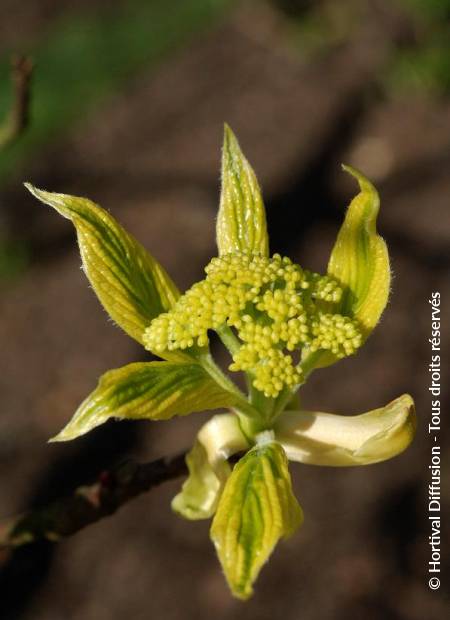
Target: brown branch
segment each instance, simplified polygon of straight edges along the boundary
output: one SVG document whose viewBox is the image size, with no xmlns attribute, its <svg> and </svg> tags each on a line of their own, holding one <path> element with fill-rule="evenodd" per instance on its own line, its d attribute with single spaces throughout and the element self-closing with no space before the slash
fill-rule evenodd
<svg viewBox="0 0 450 620">
<path fill-rule="evenodd" d="M 15 517 L 0 525 L 0 549 L 16 547 L 42 540 L 58 541 L 77 532 L 90 524 L 114 513 L 124 504 L 133 498 L 166 481 L 180 477 L 187 474 L 185 455 L 181 454 L 174 457 L 165 457 L 148 463 L 140 464 L 130 461 L 123 463 L 115 468 L 103 472 L 94 484 L 77 488 L 71 495 L 40 509 Z"/>
<path fill-rule="evenodd" d="M 23 56 L 14 56 L 11 62 L 11 78 L 13 86 L 13 99 L 9 114 L 0 126 L 0 149 L 5 147 L 11 143 L 21 134 L 28 124 L 30 103 L 30 90 L 33 67 L 32 61 L 28 58 Z"/>
</svg>

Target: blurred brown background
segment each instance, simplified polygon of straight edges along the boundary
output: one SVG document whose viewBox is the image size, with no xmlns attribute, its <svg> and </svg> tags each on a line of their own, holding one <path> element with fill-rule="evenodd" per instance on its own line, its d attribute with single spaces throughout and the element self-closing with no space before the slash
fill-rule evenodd
<svg viewBox="0 0 450 620">
<path fill-rule="evenodd" d="M 365 468 L 333 469 L 292 466 L 297 495 L 305 511 L 305 524 L 292 540 L 280 545 L 258 581 L 254 598 L 246 604 L 231 599 L 208 539 L 208 522 L 187 523 L 171 513 L 169 502 L 181 483 L 168 483 L 128 504 L 119 513 L 56 545 L 38 544 L 0 555 L 0 618 L 29 620 L 204 619 L 383 619 L 432 620 L 446 617 L 445 581 L 449 545 L 448 530 L 443 530 L 443 587 L 434 593 L 428 589 L 429 533 L 427 510 L 430 453 L 428 376 L 431 291 L 441 291 L 444 317 L 448 317 L 450 212 L 450 4 L 449 0 L 232 2 L 226 0 L 130 1 L 0 0 L 0 114 L 5 116 L 11 99 L 7 60 L 13 51 L 31 55 L 35 64 L 30 126 L 15 144 L 0 152 L 0 341 L 2 345 L 0 384 L 0 518 L 49 502 L 94 477 L 104 468 L 131 456 L 145 460 L 187 449 L 206 415 L 158 423 L 111 423 L 70 444 L 48 445 L 45 441 L 62 427 L 105 370 L 145 358 L 145 352 L 110 323 L 85 281 L 71 225 L 32 199 L 20 185 L 24 179 L 50 190 L 87 196 L 109 209 L 167 268 L 182 289 L 201 277 L 203 267 L 215 252 L 214 225 L 218 203 L 220 147 L 223 121 L 230 123 L 258 174 L 265 196 L 273 251 L 289 255 L 304 266 L 323 272 L 346 205 L 357 188 L 340 170 L 341 161 L 361 168 L 379 188 L 383 203 L 378 227 L 390 246 L 394 275 L 392 298 L 381 324 L 358 356 L 314 374 L 303 394 L 306 408 L 352 414 L 378 407 L 407 391 L 416 399 L 419 425 L 414 445 L 393 461 Z M 442 453 L 448 445 L 447 410 L 442 407 Z M 449 489 L 448 459 L 442 469 L 442 493 Z M 449 333 L 444 319 L 444 351 L 449 349 Z M 449 513 L 448 494 L 443 503 L 443 522 Z M 444 389 L 448 367 L 442 367 Z"/>
</svg>

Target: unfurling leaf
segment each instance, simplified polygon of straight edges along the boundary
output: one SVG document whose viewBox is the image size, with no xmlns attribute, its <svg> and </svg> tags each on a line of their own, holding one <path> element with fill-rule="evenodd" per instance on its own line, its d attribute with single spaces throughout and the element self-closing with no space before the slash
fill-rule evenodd
<svg viewBox="0 0 450 620">
<path fill-rule="evenodd" d="M 230 413 L 216 415 L 203 426 L 192 449 L 187 455 L 186 460 L 190 475 L 184 483 L 180 492 L 172 501 L 172 507 L 174 511 L 191 520 L 210 518 L 214 513 L 225 483 L 231 472 L 231 468 L 227 461 L 228 457 L 240 451 L 248 449 L 249 445 L 241 429 L 236 415 Z"/>
<path fill-rule="evenodd" d="M 341 466 L 364 465 L 375 463 L 391 458 L 405 450 L 411 442 L 415 434 L 416 422 L 414 403 L 410 395 L 405 394 L 385 406 L 357 416 L 347 416 L 318 412 L 296 411 L 285 411 L 275 423 L 275 437 L 282 445 L 290 460 L 317 465 Z"/>
<path fill-rule="evenodd" d="M 336 311 L 358 320 L 366 339 L 378 322 L 388 300 L 390 284 L 390 271 L 388 251 L 384 240 L 377 234 L 376 224 L 379 208 L 379 196 L 373 185 L 359 172 L 348 166 L 343 166 L 359 183 L 361 191 L 350 204 L 343 224 L 340 230 L 328 264 L 328 274 L 336 278 L 344 288 L 344 293 Z"/>
<path fill-rule="evenodd" d="M 142 245 L 123 229 L 117 221 L 106 211 L 87 199 L 43 191 L 38 189 L 27 183 L 26 187 L 36 198 L 54 208 L 62 215 L 72 221 L 76 229 L 84 270 L 92 286 L 103 306 L 114 321 L 129 335 L 142 344 L 145 329 L 155 317 L 171 308 L 179 296 L 179 291 L 164 269 L 145 249 Z"/>
<path fill-rule="evenodd" d="M 222 160 L 222 186 L 217 225 L 217 243 L 220 255 L 238 252 L 268 256 L 269 250 L 265 211 L 260 189 L 254 172 L 241 150 L 237 140 L 230 128 L 225 124 Z"/>
<path fill-rule="evenodd" d="M 231 472 L 230 466 L 226 460 L 220 459 L 214 465 L 209 462 L 207 451 L 201 443 L 196 441 L 186 457 L 186 462 L 189 472 L 189 476 L 183 484 L 182 489 L 172 500 L 172 509 L 183 517 L 192 520 L 209 519 L 215 512 L 220 495 L 224 485 Z"/>
<path fill-rule="evenodd" d="M 220 387 L 199 364 L 188 364 L 164 362 L 149 362 L 147 363 L 133 363 L 118 369 L 109 371 L 102 376 L 97 387 L 80 406 L 69 423 L 52 441 L 64 441 L 73 439 L 82 435 L 111 418 L 161 420 L 170 418 L 176 415 L 186 415 L 193 412 L 232 406 L 237 396 Z"/>
<path fill-rule="evenodd" d="M 236 465 L 224 488 L 211 528 L 211 536 L 214 543 L 227 580 L 234 595 L 242 599 L 248 599 L 253 592 L 252 585 L 279 539 L 288 536 L 294 532 L 303 520 L 302 511 L 292 492 L 291 483 L 286 456 L 282 447 L 276 442 L 268 441 L 258 445 L 248 452 Z"/>
</svg>

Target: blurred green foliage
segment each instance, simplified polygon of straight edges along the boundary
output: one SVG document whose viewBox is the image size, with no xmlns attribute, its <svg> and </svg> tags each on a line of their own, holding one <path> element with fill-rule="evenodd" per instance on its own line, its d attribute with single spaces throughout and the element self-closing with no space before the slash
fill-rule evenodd
<svg viewBox="0 0 450 620">
<path fill-rule="evenodd" d="M 450 93 L 450 34 L 438 33 L 424 45 L 417 48 L 408 49 L 398 53 L 388 73 L 387 80 L 388 87 L 392 90 L 397 91 L 411 90 L 425 92 L 432 95 L 446 95 Z"/>
<path fill-rule="evenodd" d="M 26 244 L 19 241 L 0 237 L 0 283 L 13 281 L 22 275 L 28 266 L 28 250 Z"/>
<path fill-rule="evenodd" d="M 94 9 L 86 13 L 74 10 L 53 24 L 46 34 L 32 43 L 24 42 L 21 51 L 32 58 L 36 67 L 32 93 L 31 122 L 25 134 L 0 152 L 0 185 L 17 176 L 23 163 L 44 144 L 61 136 L 112 94 L 126 87 L 127 80 L 144 68 L 153 67 L 166 54 L 188 42 L 192 36 L 211 24 L 238 0 L 184 0 L 168 4 L 165 0 L 129 0 L 126 6 Z M 395 46 L 390 60 L 382 74 L 374 77 L 389 93 L 420 92 L 433 96 L 450 94 L 450 0 L 395 0 L 392 9 L 403 13 L 410 32 L 407 41 Z M 287 37 L 308 63 L 315 55 L 329 53 L 333 48 L 346 42 L 357 33 L 366 15 L 367 5 L 356 0 L 347 0 L 337 3 L 332 0 L 272 0 L 272 4 L 288 18 L 290 26 Z M 5 231 L 0 241 L 0 279 L 9 274 L 19 274 L 26 263 L 26 249 L 6 239 Z M 0 63 L 0 120 L 6 117 L 11 103 L 10 60 L 6 57 Z"/>
<path fill-rule="evenodd" d="M 36 66 L 33 91 L 30 127 L 21 139 L 0 156 L 0 183 L 10 176 L 24 158 L 37 147 L 65 131 L 108 95 L 119 89 L 126 79 L 142 66 L 150 66 L 158 61 L 164 54 L 187 41 L 189 36 L 206 26 L 232 4 L 234 0 L 186 0 L 169 4 L 166 0 L 130 0 L 125 10 L 111 10 L 84 15 L 74 14 L 65 16 L 44 39 L 28 49 L 21 50 L 32 58 Z M 8 108 L 10 99 L 8 58 L 0 66 L 0 118 Z"/>
<path fill-rule="evenodd" d="M 392 11 L 392 16 L 403 16 L 405 29 L 408 35 L 404 41 L 394 43 L 392 56 L 383 73 L 376 77 L 388 93 L 402 93 L 416 91 L 433 96 L 450 94 L 450 0 L 396 0 L 391 3 L 386 2 L 386 8 Z M 271 0 L 290 19 L 289 39 L 307 62 L 313 57 L 329 53 L 332 48 L 345 43 L 357 34 L 367 17 L 368 5 L 354 0 L 347 0 L 337 3 L 332 0 L 320 0 L 316 2 L 305 0 Z"/>
<path fill-rule="evenodd" d="M 358 27 L 364 12 L 364 6 L 357 0 L 349 0 L 337 3 L 332 0 L 321 0 L 317 2 L 302 0 L 291 2 L 287 0 L 273 0 L 274 4 L 289 18 L 290 26 L 288 33 L 288 37 L 296 49 L 300 52 L 303 59 L 308 61 L 320 55 L 328 53 L 330 49 L 346 41 Z"/>
<path fill-rule="evenodd" d="M 448 20 L 449 16 L 450 14 L 450 0 L 401 0 L 404 6 L 410 10 L 414 11 L 418 16 L 433 20 L 438 19 Z M 448 21 L 447 22 L 448 27 Z"/>
<path fill-rule="evenodd" d="M 387 83 L 389 88 L 402 91 L 406 89 L 420 91 L 439 96 L 450 94 L 450 0 L 401 0 L 401 4 L 405 9 L 412 24 L 414 35 L 412 43 L 403 49 L 398 50 L 387 73 Z"/>
<path fill-rule="evenodd" d="M 21 52 L 26 53 L 34 62 L 36 69 L 33 81 L 30 124 L 25 133 L 0 151 L 0 185 L 18 175 L 22 164 L 45 143 L 62 135 L 94 108 L 102 103 L 107 96 L 123 88 L 127 80 L 141 68 L 153 66 L 167 53 L 188 42 L 191 36 L 210 24 L 233 4 L 233 0 L 187 0 L 171 3 L 161 0 L 130 0 L 126 8 L 92 12 L 88 14 L 72 13 L 55 23 L 45 37 L 30 45 L 24 42 Z M 0 281 L 13 281 L 21 275 L 27 267 L 29 254 L 26 245 L 10 238 L 5 230 L 0 232 Z M 0 64 L 0 119 L 7 119 L 12 102 L 11 68 L 9 58 L 5 57 Z"/>
</svg>

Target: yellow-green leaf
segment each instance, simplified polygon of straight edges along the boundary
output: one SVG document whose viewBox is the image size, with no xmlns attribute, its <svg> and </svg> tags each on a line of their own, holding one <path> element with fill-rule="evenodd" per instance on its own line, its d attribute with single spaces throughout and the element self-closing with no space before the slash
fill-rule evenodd
<svg viewBox="0 0 450 620">
<path fill-rule="evenodd" d="M 379 210 L 379 196 L 373 185 L 358 171 L 348 166 L 343 166 L 359 183 L 360 193 L 354 198 L 349 207 L 343 224 L 340 230 L 329 261 L 328 274 L 336 278 L 344 286 L 344 294 L 336 311 L 355 318 L 360 322 L 365 338 L 369 335 L 378 322 L 388 300 L 390 285 L 390 271 L 388 251 L 385 242 L 377 233 L 376 222 Z"/>
<path fill-rule="evenodd" d="M 269 248 L 265 210 L 259 186 L 254 172 L 241 150 L 237 140 L 231 129 L 225 124 L 222 158 L 222 186 L 217 225 L 217 242 L 219 255 L 238 252 L 268 256 Z"/>
<path fill-rule="evenodd" d="M 290 476 L 286 456 L 279 443 L 269 440 L 263 441 L 247 453 L 236 465 L 224 488 L 211 528 L 211 535 L 231 591 L 237 598 L 246 599 L 252 595 L 253 590 L 252 586 L 279 539 L 288 536 L 294 532 L 303 520 L 302 511 L 292 492 Z"/>
<path fill-rule="evenodd" d="M 210 518 L 214 513 L 225 483 L 231 472 L 231 468 L 227 461 L 229 457 L 237 452 L 247 450 L 249 445 L 240 427 L 237 416 L 231 413 L 215 415 L 199 431 L 196 442 L 186 458 L 189 476 L 184 483 L 180 492 L 172 501 L 172 507 L 174 511 L 191 520 Z"/>
<path fill-rule="evenodd" d="M 406 393 L 385 406 L 357 416 L 346 416 L 320 412 L 298 411 L 286 411 L 280 416 L 275 425 L 275 437 L 283 445 L 289 460 L 318 465 L 341 466 L 366 465 L 379 462 L 392 458 L 406 449 L 414 437 L 416 426 L 416 419 L 413 399 Z"/>
<path fill-rule="evenodd" d="M 199 411 L 232 406 L 237 397 L 219 386 L 200 365 L 193 363 L 147 362 L 149 363 L 133 363 L 118 369 L 111 370 L 102 376 L 97 387 L 80 406 L 69 423 L 52 441 L 64 441 L 71 440 L 84 434 L 111 418 L 160 420 Z"/>
<path fill-rule="evenodd" d="M 145 329 L 155 317 L 171 308 L 179 296 L 179 291 L 162 266 L 145 250 L 141 244 L 122 228 L 118 222 L 106 211 L 87 199 L 42 191 L 26 183 L 27 189 L 42 202 L 53 207 L 62 215 L 72 221 L 76 229 L 84 270 L 92 286 L 103 306 L 114 321 L 128 334 L 142 344 Z"/>
</svg>

